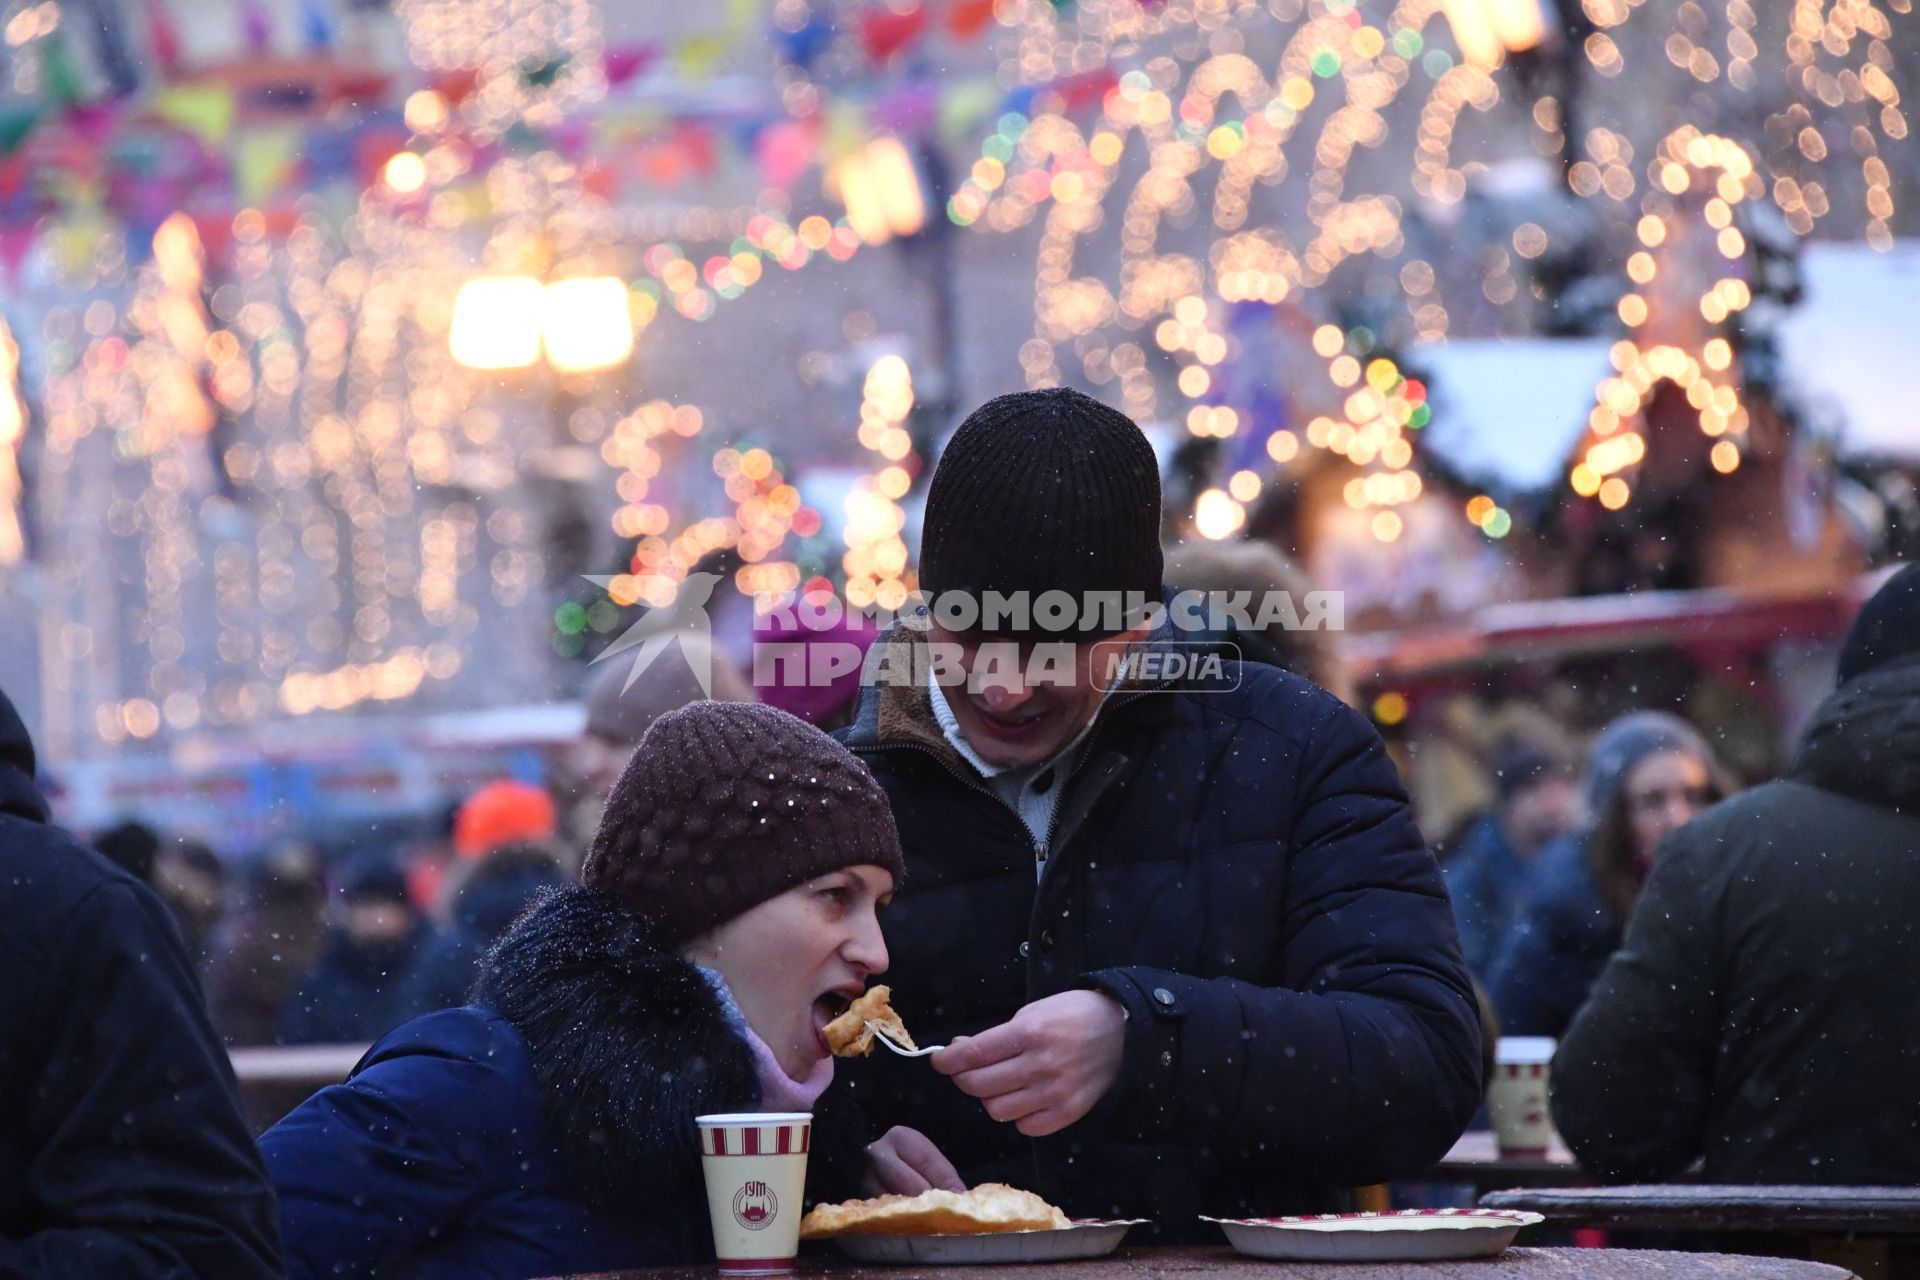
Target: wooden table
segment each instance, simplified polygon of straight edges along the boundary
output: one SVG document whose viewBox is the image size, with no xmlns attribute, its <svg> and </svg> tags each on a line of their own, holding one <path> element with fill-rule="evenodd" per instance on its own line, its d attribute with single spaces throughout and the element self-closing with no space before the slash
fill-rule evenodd
<svg viewBox="0 0 1920 1280">
<path fill-rule="evenodd" d="M 1741 1186 L 1699 1184 L 1662 1184 L 1496 1191 L 1480 1198 L 1483 1206 L 1535 1211 L 1554 1222 L 1642 1230 L 1768 1232 L 1802 1234 L 1920 1234 L 1920 1187 Z"/>
<path fill-rule="evenodd" d="M 1558 1224 L 1595 1226 L 1649 1233 L 1708 1233 L 1719 1246 L 1796 1253 L 1843 1264 L 1864 1276 L 1901 1280 L 1920 1276 L 1920 1187 L 1740 1186 L 1704 1184 L 1662 1184 L 1577 1188 L 1542 1188 L 1493 1192 L 1480 1199 L 1484 1206 L 1535 1211 Z"/>
<path fill-rule="evenodd" d="M 238 1047 L 229 1050 L 229 1056 L 240 1085 L 303 1085 L 315 1089 L 344 1080 L 370 1047 L 365 1044 Z"/>
<path fill-rule="evenodd" d="M 254 1134 L 259 1135 L 307 1097 L 327 1085 L 343 1081 L 367 1050 L 367 1045 L 246 1046 L 228 1051 L 240 1089 L 243 1109 Z"/>
<path fill-rule="evenodd" d="M 1844 1269 L 1804 1261 L 1665 1251 L 1514 1248 L 1495 1258 L 1437 1263 L 1280 1263 L 1247 1258 L 1225 1248 L 1176 1249 L 1124 1249 L 1107 1258 L 1087 1261 L 986 1267 L 864 1267 L 828 1257 L 802 1259 L 798 1275 L 833 1280 L 904 1280 L 911 1275 L 933 1280 L 1737 1280 L 1849 1280 Z M 555 1280 L 715 1280 L 714 1268 L 653 1269 Z"/>
<path fill-rule="evenodd" d="M 1566 1187 L 1591 1185 L 1594 1180 L 1579 1164 L 1557 1136 L 1544 1156 L 1501 1156 L 1492 1132 L 1483 1130 L 1465 1132 L 1436 1166 L 1417 1181 L 1470 1183 L 1478 1192 L 1501 1187 Z"/>
</svg>

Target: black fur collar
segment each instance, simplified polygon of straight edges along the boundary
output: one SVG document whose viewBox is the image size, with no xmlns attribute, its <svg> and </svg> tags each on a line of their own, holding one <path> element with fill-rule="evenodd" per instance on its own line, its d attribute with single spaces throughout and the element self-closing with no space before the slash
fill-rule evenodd
<svg viewBox="0 0 1920 1280">
<path fill-rule="evenodd" d="M 756 1108 L 760 1091 L 750 1049 L 729 1021 L 720 995 L 695 966 L 663 943 L 650 923 L 604 891 L 569 886 L 540 898 L 485 957 L 475 1000 L 494 1009 L 515 1027 L 531 1053 L 540 1096 L 578 1196 L 597 1205 L 676 1203 L 702 1187 L 695 1115 Z"/>
</svg>

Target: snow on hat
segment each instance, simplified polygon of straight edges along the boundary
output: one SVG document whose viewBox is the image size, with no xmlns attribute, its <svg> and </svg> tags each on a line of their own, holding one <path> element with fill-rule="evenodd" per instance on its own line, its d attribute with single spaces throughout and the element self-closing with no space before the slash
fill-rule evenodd
<svg viewBox="0 0 1920 1280">
<path fill-rule="evenodd" d="M 902 878 L 905 866 L 886 794 L 858 758 L 828 735 L 788 713 L 757 703 L 701 701 L 663 715 L 651 725 L 614 786 L 583 870 L 583 884 L 612 891 L 636 911 L 660 923 L 669 939 L 682 943 L 795 886 L 846 867 L 875 864 Z"/>
</svg>

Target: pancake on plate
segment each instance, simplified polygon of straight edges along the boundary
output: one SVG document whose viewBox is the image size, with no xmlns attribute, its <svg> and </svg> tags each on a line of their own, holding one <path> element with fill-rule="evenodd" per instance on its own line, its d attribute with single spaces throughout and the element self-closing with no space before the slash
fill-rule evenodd
<svg viewBox="0 0 1920 1280">
<path fill-rule="evenodd" d="M 915 1196 L 893 1195 L 816 1207 L 800 1222 L 800 1238 L 810 1240 L 842 1235 L 980 1235 L 1070 1228 L 1073 1224 L 1064 1213 L 1034 1193 L 997 1183 L 983 1183 L 962 1194 L 936 1188 Z"/>
</svg>

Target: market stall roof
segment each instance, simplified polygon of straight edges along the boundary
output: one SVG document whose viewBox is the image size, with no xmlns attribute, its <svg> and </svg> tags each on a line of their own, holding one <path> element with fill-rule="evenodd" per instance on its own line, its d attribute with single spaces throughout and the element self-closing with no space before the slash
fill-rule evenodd
<svg viewBox="0 0 1920 1280">
<path fill-rule="evenodd" d="M 1487 606 L 1454 623 L 1404 631 L 1349 635 L 1344 644 L 1352 673 L 1365 685 L 1416 682 L 1489 667 L 1667 646 L 1765 647 L 1792 640 L 1831 640 L 1841 636 L 1860 605 L 1882 583 L 1887 571 L 1880 570 L 1837 584 L 1830 593 L 1774 595 L 1727 589 L 1640 592 L 1616 595 L 1530 601 Z"/>
<path fill-rule="evenodd" d="M 1559 479 L 1567 459 L 1583 431 L 1598 383 L 1610 373 L 1610 338 L 1467 339 L 1418 346 L 1409 353 L 1409 364 L 1427 373 L 1435 415 L 1422 440 L 1434 453 L 1469 477 L 1486 477 L 1522 489 L 1544 488 Z"/>
<path fill-rule="evenodd" d="M 1920 413 L 1904 380 L 1915 355 L 1911 318 L 1920 292 L 1920 239 L 1897 240 L 1890 252 L 1880 253 L 1861 243 L 1809 243 L 1801 252 L 1804 299 L 1782 319 L 1778 340 L 1789 383 L 1816 416 L 1832 418 L 1843 453 L 1920 460 Z"/>
</svg>

